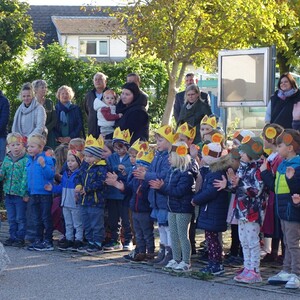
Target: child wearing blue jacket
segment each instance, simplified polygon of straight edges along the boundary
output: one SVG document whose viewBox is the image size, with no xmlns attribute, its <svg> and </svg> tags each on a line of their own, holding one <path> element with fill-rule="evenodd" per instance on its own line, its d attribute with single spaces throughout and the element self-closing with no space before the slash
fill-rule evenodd
<svg viewBox="0 0 300 300">
<path fill-rule="evenodd" d="M 32 215 L 35 232 L 35 242 L 28 247 L 29 250 L 46 251 L 54 250 L 52 239 L 53 228 L 51 212 L 52 202 L 52 193 L 44 189 L 45 185 L 52 182 L 55 174 L 53 157 L 47 157 L 43 151 L 46 141 L 43 135 L 35 134 L 28 137 L 27 149 L 29 156 L 26 168 L 27 172 L 28 192 L 30 196 Z"/>
<path fill-rule="evenodd" d="M 168 216 L 167 195 L 156 189 L 150 187 L 148 199 L 152 210 L 151 215 L 152 219 L 157 220 L 160 240 L 160 247 L 158 255 L 155 259 L 149 262 L 150 264 L 154 264 L 158 266 L 165 266 L 172 258 L 171 240 L 169 227 L 168 224 Z M 160 179 L 165 180 L 170 167 L 168 151 L 170 150 L 174 139 L 174 135 L 171 126 L 165 125 L 157 130 L 155 136 L 157 143 L 157 150 L 154 158 L 150 165 L 148 170 L 137 169 L 133 171 L 134 177 L 141 180 L 144 180 L 149 183 L 152 180 Z"/>
<path fill-rule="evenodd" d="M 62 194 L 61 201 L 61 205 L 63 209 L 63 214 L 65 222 L 65 227 L 66 231 L 65 233 L 66 239 L 60 243 L 58 249 L 63 250 L 77 250 L 78 248 L 83 246 L 83 227 L 79 204 L 78 201 L 79 200 L 75 195 L 75 180 L 79 173 L 79 169 L 82 161 L 83 155 L 79 151 L 73 150 L 69 150 L 67 154 L 67 168 L 63 174 L 61 183 L 59 185 L 55 185 L 49 184 L 45 186 L 45 189 L 55 194 Z M 74 229 L 75 231 L 75 240 L 74 237 Z"/>
<path fill-rule="evenodd" d="M 129 199 L 115 187 L 111 186 L 108 188 L 107 195 L 108 222 L 111 233 L 111 240 L 108 244 L 104 245 L 104 250 L 108 251 L 121 250 L 132 250 L 133 248 L 131 228 L 129 218 Z M 115 129 L 112 142 L 113 142 L 113 148 L 115 152 L 109 156 L 107 161 L 108 165 L 108 171 L 117 174 L 119 180 L 126 182 L 128 175 L 131 171 L 132 167 L 128 153 L 127 153 L 130 146 L 130 142 L 131 136 L 128 130 L 121 131 L 119 127 Z M 123 246 L 120 240 L 120 220 L 123 229 L 124 237 L 124 244 Z"/>
</svg>

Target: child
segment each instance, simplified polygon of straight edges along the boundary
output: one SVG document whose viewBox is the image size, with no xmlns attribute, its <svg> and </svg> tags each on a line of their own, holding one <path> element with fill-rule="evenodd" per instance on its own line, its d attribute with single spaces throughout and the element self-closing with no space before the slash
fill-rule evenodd
<svg viewBox="0 0 300 300">
<path fill-rule="evenodd" d="M 134 178 L 132 174 L 128 179 L 127 183 L 125 184 L 121 181 L 117 181 L 117 177 L 115 174 L 115 179 L 109 183 L 110 176 L 109 175 L 106 182 L 113 185 L 125 193 L 129 192 L 131 196 L 130 201 L 130 208 L 132 212 L 133 228 L 135 232 L 136 240 L 136 249 L 124 257 L 125 259 L 134 262 L 139 262 L 154 258 L 154 230 L 153 221 L 150 216 L 151 210 L 148 199 L 148 194 L 149 186 L 147 182 Z M 153 151 L 144 151 L 142 150 L 138 152 L 136 164 L 137 168 L 147 170 L 154 156 Z"/>
<path fill-rule="evenodd" d="M 208 274 L 217 275 L 224 273 L 224 268 L 222 264 L 222 244 L 219 237 L 219 233 L 227 230 L 227 226 L 226 219 L 228 207 L 228 195 L 226 191 L 218 191 L 216 187 L 213 184 L 214 180 L 224 177 L 229 166 L 229 160 L 221 160 L 222 148 L 219 143 L 210 143 L 203 146 L 202 151 L 202 159 L 205 164 L 209 166 L 209 168 L 206 172 L 205 176 L 203 176 L 203 183 L 201 188 L 198 193 L 196 193 L 191 202 L 193 206 L 200 205 L 200 210 L 197 227 L 205 230 L 205 238 L 207 243 L 208 253 L 208 266 L 200 270 L 200 272 Z"/>
<path fill-rule="evenodd" d="M 51 214 L 52 198 L 52 193 L 44 189 L 45 185 L 54 180 L 54 163 L 52 157 L 47 157 L 43 151 L 43 149 L 46 143 L 44 136 L 37 134 L 33 135 L 29 136 L 27 146 L 29 157 L 26 168 L 27 172 L 28 191 L 30 196 L 31 207 L 31 211 L 35 232 L 35 242 L 28 247 L 28 250 L 47 251 L 54 250 L 52 239 L 53 227 Z"/>
<path fill-rule="evenodd" d="M 62 194 L 61 201 L 61 207 L 63 207 L 63 214 L 65 222 L 66 232 L 66 240 L 62 243 L 60 243 L 58 249 L 63 250 L 76 250 L 80 247 L 82 247 L 83 235 L 83 229 L 81 216 L 79 206 L 76 198 L 75 197 L 75 179 L 79 172 L 79 167 L 80 167 L 83 156 L 81 153 L 75 150 L 69 150 L 67 156 L 67 165 L 68 169 L 64 173 L 62 179 L 62 183 L 59 185 L 55 185 L 49 184 L 45 186 L 46 190 L 56 194 Z M 75 242 L 74 239 L 74 229 L 75 231 Z"/>
<path fill-rule="evenodd" d="M 278 260 L 279 243 L 282 238 L 282 232 L 279 219 L 275 212 L 275 196 L 274 192 L 270 190 L 268 193 L 268 203 L 266 209 L 265 217 L 263 225 L 261 231 L 264 235 L 264 245 L 269 244 L 270 253 L 267 253 L 262 260 L 262 262 L 273 262 Z M 263 129 L 262 135 L 264 144 L 264 149 L 268 149 L 272 151 L 261 167 L 261 171 L 266 170 L 275 178 L 278 167 L 282 161 L 282 157 L 278 153 L 276 149 L 276 140 L 279 135 L 283 132 L 284 128 L 277 124 L 267 124 Z M 282 242 L 282 248 L 283 246 L 283 240 Z"/>
<path fill-rule="evenodd" d="M 191 163 L 191 159 L 188 153 L 188 148 L 186 143 L 179 141 L 172 145 L 172 147 L 169 153 L 169 159 L 171 167 L 165 180 L 160 179 L 150 180 L 150 186 L 155 189 L 158 189 L 162 192 L 168 195 L 168 224 L 170 229 L 171 243 L 172 245 L 173 259 L 168 262 L 164 269 L 168 270 L 172 270 L 176 272 L 191 272 L 191 245 L 188 237 L 188 233 L 194 206 L 191 205 L 191 200 L 194 194 L 195 182 L 193 174 L 189 170 Z"/>
<path fill-rule="evenodd" d="M 152 209 L 151 216 L 153 219 L 157 220 L 160 240 L 160 247 L 158 255 L 154 260 L 149 261 L 149 264 L 154 264 L 158 266 L 165 266 L 172 258 L 172 254 L 170 233 L 168 223 L 168 215 L 167 196 L 160 191 L 152 188 L 150 188 L 148 198 Z M 140 180 L 144 180 L 149 183 L 152 180 L 160 179 L 165 180 L 170 166 L 168 159 L 168 152 L 171 148 L 172 144 L 174 141 L 174 135 L 172 129 L 169 125 L 164 125 L 156 131 L 155 137 L 157 142 L 157 151 L 153 160 L 150 165 L 148 170 L 137 169 L 133 171 L 134 177 Z"/>
<path fill-rule="evenodd" d="M 265 202 L 266 197 L 264 191 L 264 184 L 261 178 L 260 172 L 260 167 L 262 162 L 261 157 L 263 153 L 263 141 L 258 137 L 253 137 L 247 136 L 243 138 L 240 147 L 240 154 L 241 156 L 240 165 L 237 171 L 236 175 L 232 175 L 229 179 L 236 192 L 236 203 L 235 216 L 238 220 L 239 236 L 240 241 L 243 248 L 244 266 L 243 270 L 237 275 L 234 278 L 235 281 L 246 283 L 257 283 L 262 281 L 259 268 L 260 264 L 260 240 L 259 235 L 264 216 Z M 219 180 L 215 182 L 221 182 Z M 220 184 L 218 187 L 221 188 Z"/>
<path fill-rule="evenodd" d="M 85 238 L 87 239 L 88 243 L 77 250 L 79 252 L 91 254 L 99 254 L 103 252 L 102 243 L 105 239 L 104 220 L 104 197 L 105 193 L 104 184 L 107 172 L 107 168 L 105 160 L 102 159 L 102 154 L 104 143 L 103 139 L 96 140 L 92 135 L 89 135 L 86 140 L 84 152 L 84 159 L 87 164 L 83 164 L 79 170 L 78 175 L 75 181 L 76 184 L 75 191 L 78 197 L 80 193 L 80 205 L 81 215 L 85 232 Z"/>
<path fill-rule="evenodd" d="M 107 192 L 108 221 L 111 232 L 111 241 L 103 247 L 105 251 L 123 250 L 131 250 L 133 249 L 131 228 L 129 218 L 129 203 L 127 198 L 117 188 L 110 186 Z M 108 158 L 108 170 L 117 174 L 119 180 L 126 182 L 128 175 L 132 168 L 128 153 L 127 152 L 130 145 L 130 141 L 131 137 L 129 131 L 121 131 L 119 127 L 115 129 L 113 137 L 113 147 L 115 152 L 110 156 Z M 119 223 L 120 218 L 124 234 L 124 246 L 121 242 L 119 237 L 120 229 Z"/>
<path fill-rule="evenodd" d="M 300 233 L 300 209 L 299 205 L 295 205 L 296 199 L 294 201 L 291 195 L 299 193 L 299 182 L 300 178 L 299 174 L 300 170 L 300 157 L 296 154 L 300 148 L 300 134 L 298 131 L 291 129 L 286 129 L 276 138 L 277 150 L 283 160 L 277 169 L 275 183 L 273 178 L 266 170 L 261 173 L 270 188 L 275 191 L 276 210 L 280 219 L 285 247 L 285 251 L 283 265 L 283 270 L 268 279 L 269 284 L 285 284 L 285 288 L 296 289 L 300 287 L 300 282 L 299 278 L 300 272 L 300 249 L 299 245 Z"/>
<path fill-rule="evenodd" d="M 114 131 L 115 120 L 121 119 L 122 115 L 121 113 L 117 114 L 116 113 L 116 108 L 115 103 L 116 105 L 117 96 L 116 94 L 113 90 L 109 89 L 104 92 L 103 96 L 103 100 L 101 100 L 97 98 L 95 98 L 94 103 L 94 110 L 97 111 L 98 126 L 100 127 L 100 132 L 102 136 L 106 139 L 110 139 L 112 138 L 112 134 Z"/>
<path fill-rule="evenodd" d="M 24 243 L 26 231 L 26 205 L 28 201 L 27 188 L 27 177 L 25 168 L 27 163 L 28 157 L 25 150 L 24 143 L 25 141 L 19 133 L 9 133 L 6 139 L 9 151 L 6 155 L 0 169 L 0 181 L 4 181 L 3 189 L 5 194 L 5 204 L 9 225 L 9 233 L 10 237 L 4 243 L 5 246 L 11 246 L 22 247 L 26 244 Z"/>
</svg>

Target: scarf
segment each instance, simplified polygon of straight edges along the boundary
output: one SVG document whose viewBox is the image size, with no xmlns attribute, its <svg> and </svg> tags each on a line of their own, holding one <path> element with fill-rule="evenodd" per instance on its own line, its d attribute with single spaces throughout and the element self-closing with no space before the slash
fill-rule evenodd
<svg viewBox="0 0 300 300">
<path fill-rule="evenodd" d="M 297 92 L 297 90 L 295 89 L 291 89 L 288 91 L 283 91 L 279 89 L 278 92 L 278 97 L 283 100 L 287 99 L 286 98 L 291 96 Z"/>
<path fill-rule="evenodd" d="M 58 107 L 60 111 L 60 121 L 65 125 L 66 125 L 68 121 L 67 114 L 68 114 L 70 110 L 71 102 L 67 102 L 66 104 L 62 104 L 59 100 L 58 105 Z"/>
</svg>

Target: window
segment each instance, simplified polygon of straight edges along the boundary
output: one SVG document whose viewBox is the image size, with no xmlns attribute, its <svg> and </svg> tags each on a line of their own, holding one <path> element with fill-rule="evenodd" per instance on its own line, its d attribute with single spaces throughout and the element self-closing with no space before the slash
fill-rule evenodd
<svg viewBox="0 0 300 300">
<path fill-rule="evenodd" d="M 80 40 L 80 56 L 108 56 L 109 54 L 109 41 L 107 40 Z"/>
</svg>

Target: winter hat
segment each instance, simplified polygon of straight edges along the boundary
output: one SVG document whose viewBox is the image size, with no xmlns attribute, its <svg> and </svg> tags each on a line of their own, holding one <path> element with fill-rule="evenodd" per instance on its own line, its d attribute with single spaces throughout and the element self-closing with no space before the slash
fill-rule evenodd
<svg viewBox="0 0 300 300">
<path fill-rule="evenodd" d="M 136 83 L 132 82 L 127 82 L 129 83 L 125 83 L 122 87 L 122 89 L 126 89 L 131 91 L 133 93 L 134 97 L 134 99 L 140 94 L 140 90 L 138 86 L 137 87 Z"/>
<path fill-rule="evenodd" d="M 172 144 L 173 144 L 174 140 L 174 135 L 172 127 L 168 125 L 165 125 L 156 130 L 156 134 L 158 134 Z"/>
<path fill-rule="evenodd" d="M 74 150 L 68 150 L 67 155 L 73 155 L 75 159 L 79 166 L 81 165 L 83 159 L 83 155 L 82 153 L 78 151 L 73 149 Z"/>
<path fill-rule="evenodd" d="M 255 137 L 255 135 L 252 131 L 243 129 L 236 131 L 233 136 L 233 140 L 235 140 L 236 141 L 238 145 L 240 145 L 242 140 L 245 136 Z"/>
<path fill-rule="evenodd" d="M 260 158 L 264 151 L 263 148 L 263 142 L 261 138 L 259 137 L 255 137 L 247 136 L 242 139 L 241 144 L 239 150 L 247 154 L 250 158 L 254 160 L 258 160 Z"/>
<path fill-rule="evenodd" d="M 92 135 L 89 135 L 86 139 L 84 153 L 87 153 L 100 159 L 102 158 L 102 156 L 104 144 L 103 138 L 99 137 L 97 141 Z"/>
<path fill-rule="evenodd" d="M 205 163 L 206 163 L 209 165 L 214 162 L 215 162 L 221 157 L 222 153 L 222 148 L 220 144 L 221 143 L 209 143 L 202 146 L 202 157 Z"/>
<path fill-rule="evenodd" d="M 140 165 L 148 167 L 152 161 L 154 157 L 154 151 L 151 149 L 150 149 L 146 151 L 143 150 L 139 151 L 136 157 L 136 163 Z"/>
<path fill-rule="evenodd" d="M 126 145 L 128 148 L 130 144 L 130 142 L 132 135 L 130 135 L 130 131 L 128 129 L 126 130 L 121 131 L 120 127 L 118 127 L 114 130 L 113 137 L 113 141 L 112 139 L 113 145 L 115 142 L 119 142 Z"/>
<path fill-rule="evenodd" d="M 46 144 L 46 140 L 44 136 L 40 134 L 33 134 L 29 136 L 27 142 L 28 143 L 32 142 L 33 143 L 37 144 L 37 145 L 41 146 L 41 149 L 42 147 L 43 149 Z"/>
<path fill-rule="evenodd" d="M 276 144 L 276 140 L 279 135 L 284 131 L 284 128 L 277 124 L 274 123 L 270 124 L 266 124 L 263 129 L 262 136 L 265 140 L 272 144 Z"/>
</svg>

